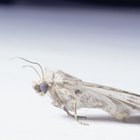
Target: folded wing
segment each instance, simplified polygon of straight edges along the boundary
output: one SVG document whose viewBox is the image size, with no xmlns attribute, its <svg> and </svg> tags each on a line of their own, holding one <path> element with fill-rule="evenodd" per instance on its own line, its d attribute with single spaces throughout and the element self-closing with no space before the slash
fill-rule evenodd
<svg viewBox="0 0 140 140">
<path fill-rule="evenodd" d="M 68 97 L 68 96 L 72 96 L 73 98 L 77 100 L 78 104 L 78 108 L 100 108 L 109 113 L 113 116 L 118 119 L 121 119 L 128 118 L 128 117 L 132 112 L 136 111 L 140 111 L 140 95 L 122 90 L 106 86 L 96 84 L 88 83 L 84 82 L 77 78 L 64 73 L 65 72 L 59 71 L 56 75 L 60 77 L 63 84 L 57 83 L 62 87 L 58 89 L 60 93 L 60 97 L 63 93 L 63 97 L 69 98 Z M 57 81 L 59 81 L 58 78 Z"/>
</svg>

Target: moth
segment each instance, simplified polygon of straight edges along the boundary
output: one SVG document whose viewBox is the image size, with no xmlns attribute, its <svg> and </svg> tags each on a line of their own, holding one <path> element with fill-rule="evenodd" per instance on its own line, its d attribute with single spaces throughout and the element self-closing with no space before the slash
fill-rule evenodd
<svg viewBox="0 0 140 140">
<path fill-rule="evenodd" d="M 83 116 L 78 116 L 77 114 L 77 110 L 83 108 L 98 108 L 103 110 L 107 112 L 112 115 L 115 119 L 126 121 L 126 120 L 134 111 L 139 112 L 140 112 L 140 95 L 123 90 L 102 85 L 92 83 L 88 83 L 83 81 L 80 79 L 70 75 L 60 70 L 54 70 L 46 69 L 48 70 L 43 70 L 40 64 L 35 62 L 30 61 L 26 59 L 19 57 L 18 58 L 23 60 L 32 64 L 32 65 L 27 65 L 22 67 L 29 67 L 33 68 L 38 75 L 39 77 L 39 81 L 35 82 L 33 82 L 33 87 L 36 92 L 41 95 L 43 95 L 48 94 L 52 100 L 52 103 L 54 106 L 64 110 L 68 115 L 76 119 L 79 123 L 83 124 L 85 124 L 78 119 L 82 118 L 86 118 Z M 39 73 L 35 67 L 33 65 L 39 66 L 41 73 Z"/>
</svg>

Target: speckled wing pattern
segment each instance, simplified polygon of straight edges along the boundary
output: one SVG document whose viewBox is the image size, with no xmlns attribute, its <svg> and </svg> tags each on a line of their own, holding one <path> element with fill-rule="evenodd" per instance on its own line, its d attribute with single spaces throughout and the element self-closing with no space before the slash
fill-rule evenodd
<svg viewBox="0 0 140 140">
<path fill-rule="evenodd" d="M 77 109 L 82 108 L 99 108 L 107 112 L 117 119 L 122 120 L 128 118 L 130 114 L 134 111 L 140 111 L 140 95 L 132 93 L 122 90 L 110 87 L 97 84 L 87 83 L 77 78 L 67 74 L 59 70 L 53 75 L 55 75 L 53 81 L 54 79 L 55 86 L 56 84 L 55 89 L 58 95 L 64 103 L 67 108 L 67 109 L 72 110 L 73 108 L 73 101 L 76 101 L 77 103 Z"/>
</svg>

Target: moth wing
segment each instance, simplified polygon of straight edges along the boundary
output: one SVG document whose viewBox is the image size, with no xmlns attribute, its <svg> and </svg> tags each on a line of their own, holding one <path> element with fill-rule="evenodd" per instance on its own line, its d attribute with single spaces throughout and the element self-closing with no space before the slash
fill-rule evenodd
<svg viewBox="0 0 140 140">
<path fill-rule="evenodd" d="M 73 98 L 77 98 L 79 102 L 79 108 L 86 107 L 93 108 L 95 107 L 100 108 L 108 112 L 115 117 L 119 119 L 123 119 L 123 117 L 127 118 L 129 114 L 133 112 L 134 110 L 139 111 L 140 111 L 140 95 L 129 92 L 115 88 L 110 87 L 102 85 L 90 83 L 83 82 L 83 81 L 77 78 L 67 74 L 61 71 L 60 70 L 57 74 L 59 75 L 59 78 L 57 79 L 61 79 L 61 82 L 58 82 L 59 80 L 57 82 L 58 87 L 57 89 L 62 97 L 62 98 L 69 99 L 69 96 L 72 96 Z M 61 83 L 63 84 L 58 84 Z"/>
<path fill-rule="evenodd" d="M 90 95 L 94 98 L 96 96 L 92 95 L 95 94 L 99 97 L 99 101 L 98 98 L 96 98 L 97 102 L 97 107 L 101 107 L 99 106 L 100 104 L 102 105 L 101 108 L 109 113 L 113 116 L 117 118 L 117 119 L 121 119 L 128 118 L 129 115 L 135 111 L 136 112 L 140 112 L 140 95 L 129 92 L 122 90 L 106 86 L 96 84 L 84 83 L 79 84 L 85 87 L 84 88 L 91 91 Z"/>
<path fill-rule="evenodd" d="M 123 90 L 119 89 L 106 86 L 97 84 L 85 83 L 86 82 L 82 83 L 83 85 L 84 86 L 88 88 L 93 90 L 93 92 L 102 94 L 103 95 L 107 97 L 108 97 L 108 98 L 121 103 L 124 104 L 130 108 L 138 110 L 140 110 L 140 95 L 133 93 Z"/>
</svg>

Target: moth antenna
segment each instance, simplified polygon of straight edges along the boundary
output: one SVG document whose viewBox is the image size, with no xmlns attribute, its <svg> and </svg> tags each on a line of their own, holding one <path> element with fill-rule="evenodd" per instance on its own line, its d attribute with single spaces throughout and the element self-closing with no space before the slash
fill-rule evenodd
<svg viewBox="0 0 140 140">
<path fill-rule="evenodd" d="M 32 66 L 28 65 L 25 65 L 21 67 L 24 67 L 22 68 L 28 67 L 32 68 L 34 71 L 35 69 L 35 71 L 41 80 L 41 77 L 38 71 Z"/>
<path fill-rule="evenodd" d="M 19 59 L 23 60 L 32 64 L 35 64 L 39 66 L 42 73 L 42 79 L 44 82 L 44 73 L 42 67 L 39 63 L 31 61 L 21 57 L 15 57 L 9 60 L 15 59 Z"/>
</svg>

